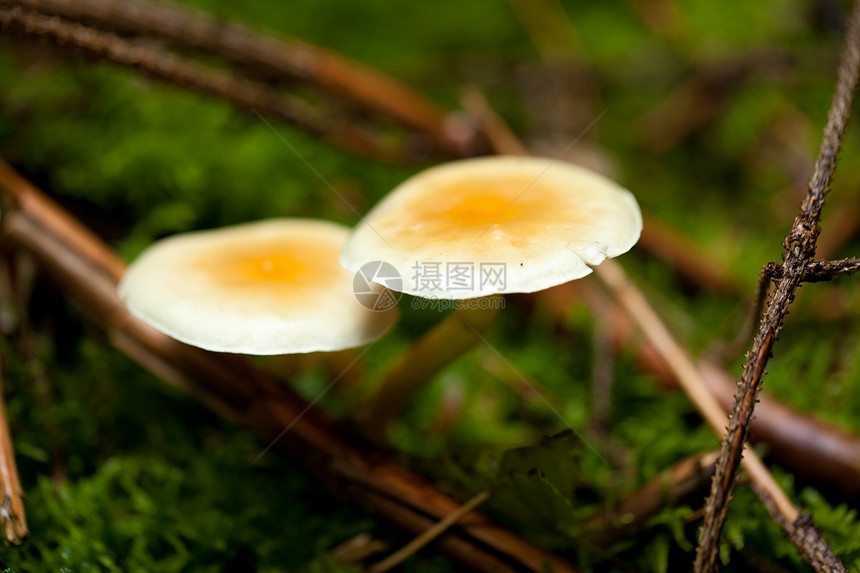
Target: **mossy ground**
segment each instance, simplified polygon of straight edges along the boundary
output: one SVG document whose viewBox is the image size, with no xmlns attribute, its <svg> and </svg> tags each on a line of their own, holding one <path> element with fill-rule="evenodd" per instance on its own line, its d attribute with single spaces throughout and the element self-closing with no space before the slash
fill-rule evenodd
<svg viewBox="0 0 860 573">
<path fill-rule="evenodd" d="M 762 263 L 778 258 L 819 141 L 835 75 L 844 3 L 774 0 L 730 5 L 712 0 L 656 3 L 677 11 L 667 20 L 640 2 L 562 2 L 571 20 L 559 23 L 575 50 L 567 65 L 588 71 L 601 93 L 580 102 L 574 95 L 578 76 L 557 82 L 565 67 L 551 68 L 540 57 L 510 3 L 495 0 L 419 3 L 255 0 L 243 3 L 196 0 L 196 7 L 273 33 L 296 35 L 398 76 L 447 107 L 457 106 L 459 86 L 475 83 L 531 146 L 556 152 L 577 137 L 577 105 L 601 120 L 573 151 L 574 159 L 598 158 L 657 217 L 682 232 L 750 294 Z M 359 532 L 370 531 L 397 546 L 405 537 L 317 487 L 287 459 L 271 454 L 253 463 L 264 444 L 179 394 L 122 356 L 50 286 L 39 283 L 30 308 L 51 397 L 33 389 L 32 367 L 4 343 L 5 388 L 33 537 L 21 548 L 0 547 L 0 561 L 11 571 L 358 571 L 335 563 L 326 552 Z M 540 402 L 525 402 L 486 367 L 496 354 L 484 346 L 460 360 L 434 382 L 394 431 L 395 441 L 444 486 L 460 491 L 489 488 L 495 495 L 486 508 L 500 519 L 594 571 L 680 571 L 690 563 L 698 526 L 691 507 L 668 507 L 641 533 L 602 554 L 577 545 L 578 525 L 686 455 L 718 447 L 683 395 L 663 389 L 624 352 L 615 359 L 609 444 L 587 431 L 592 416 L 593 318 L 583 307 L 571 308 L 562 331 L 546 309 L 513 297 L 487 338 L 510 363 L 558 397 L 557 414 Z M 152 82 L 129 72 L 0 36 L 0 155 L 63 203 L 130 259 L 153 240 L 168 234 L 275 216 L 315 216 L 353 225 L 357 216 L 258 118 L 204 97 Z M 794 406 L 860 433 L 859 292 L 851 278 L 802 288 L 770 367 L 766 388 Z M 687 284 L 662 263 L 635 249 L 622 260 L 682 340 L 697 354 L 716 340 L 730 338 L 743 321 L 744 295 L 715 295 Z M 399 168 L 357 158 L 283 125 L 275 127 L 361 213 L 420 165 Z M 743 571 L 762 561 L 796 571 L 805 568 L 748 488 L 739 487 L 724 537 L 725 571 Z M 776 477 L 813 516 L 849 568 L 860 568 L 860 536 L 855 503 L 819 484 L 801 483 L 777 466 Z M 690 78 L 718 76 L 723 69 L 736 70 L 704 91 L 719 96 L 714 114 L 663 148 L 654 142 L 687 118 L 684 108 L 658 116 L 658 129 L 643 120 Z M 825 220 L 823 239 L 858 199 L 858 129 L 850 128 Z M 362 369 L 369 379 L 439 315 L 406 309 L 396 332 L 367 351 Z M 457 568 L 429 551 L 406 566 L 409 571 L 449 571 Z M 327 371 L 319 366 L 301 376 L 296 386 L 310 396 L 328 384 Z M 454 395 L 462 407 L 448 429 L 439 432 L 439 405 Z M 569 424 L 578 430 L 550 447 L 504 453 L 511 448 L 533 445 Z M 323 405 L 335 412 L 348 411 L 345 392 L 324 397 Z M 857 237 L 844 241 L 834 256 L 857 254 Z M 608 449 L 623 452 L 623 463 L 609 460 Z"/>
</svg>

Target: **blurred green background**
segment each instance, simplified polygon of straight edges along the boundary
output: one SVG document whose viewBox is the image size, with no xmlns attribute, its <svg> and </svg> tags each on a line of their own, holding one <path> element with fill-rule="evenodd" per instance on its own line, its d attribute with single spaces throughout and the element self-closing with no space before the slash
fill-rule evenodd
<svg viewBox="0 0 860 573">
<path fill-rule="evenodd" d="M 738 331 L 761 265 L 780 256 L 781 245 L 804 192 L 828 109 L 848 6 L 845 2 L 774 0 L 729 4 L 715 0 L 608 1 L 444 0 L 422 3 L 252 0 L 244 3 L 195 0 L 195 8 L 276 36 L 298 36 L 398 77 L 449 109 L 458 109 L 462 87 L 475 85 L 533 151 L 578 162 L 608 174 L 633 191 L 643 208 L 691 242 L 731 286 L 719 292 L 688 280 L 645 250 L 635 249 L 621 260 L 688 348 L 699 354 Z M 252 465 L 263 444 L 167 387 L 121 355 L 49 284 L 38 282 L 29 308 L 37 346 L 28 360 L 9 342 L 2 343 L 6 393 L 33 537 L 20 548 L 0 547 L 0 561 L 11 571 L 351 571 L 328 554 L 334 546 L 366 530 L 397 547 L 408 538 L 314 486 L 289 460 L 273 454 Z M 314 216 L 353 225 L 358 217 L 303 163 L 302 156 L 361 213 L 366 211 L 399 181 L 436 160 L 393 166 L 357 157 L 272 119 L 301 158 L 255 115 L 63 49 L 0 34 L 0 156 L 65 205 L 130 260 L 155 239 L 175 233 L 276 216 Z M 688 571 L 698 529 L 695 506 L 668 507 L 636 535 L 601 551 L 580 543 L 582 520 L 605 511 L 657 473 L 687 455 L 718 448 L 718 440 L 703 426 L 685 396 L 662 387 L 638 368 L 631 352 L 615 356 L 610 422 L 606 432 L 593 432 L 594 318 L 580 303 L 561 316 L 526 297 L 512 297 L 487 338 L 512 365 L 557 398 L 556 409 L 577 431 L 527 455 L 520 450 L 565 426 L 544 403 L 525 400 L 504 383 L 519 376 L 485 346 L 460 359 L 430 386 L 393 431 L 406 462 L 458 493 L 489 487 L 495 496 L 485 508 L 501 521 L 568 557 L 585 571 Z M 802 289 L 772 360 L 765 386 L 772 394 L 801 409 L 860 432 L 860 298 L 851 278 Z M 726 571 L 807 570 L 747 486 L 737 492 L 721 547 Z M 820 240 L 829 259 L 856 254 L 860 227 L 858 130 L 849 129 Z M 774 467 L 777 478 L 813 516 L 848 567 L 860 567 L 856 501 Z M 372 380 L 409 342 L 438 320 L 438 312 L 412 311 L 404 303 L 402 324 L 368 351 L 354 378 Z M 333 369 L 321 358 L 293 377 L 294 386 L 311 399 L 330 382 Z M 355 395 L 367 389 L 355 381 L 320 401 L 331 413 L 346 414 Z M 403 568 L 423 572 L 457 570 L 431 548 Z M 32 384 L 43 371 L 47 389 Z"/>
</svg>

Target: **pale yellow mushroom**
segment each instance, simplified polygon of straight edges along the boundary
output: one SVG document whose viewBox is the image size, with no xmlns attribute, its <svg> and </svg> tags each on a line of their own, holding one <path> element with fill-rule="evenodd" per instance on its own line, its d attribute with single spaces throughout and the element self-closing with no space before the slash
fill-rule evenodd
<svg viewBox="0 0 860 573">
<path fill-rule="evenodd" d="M 370 310 L 357 301 L 352 290 L 354 275 L 339 264 L 338 257 L 349 235 L 349 229 L 335 223 L 306 219 L 276 219 L 219 229 L 177 235 L 155 243 L 130 265 L 119 286 L 119 294 L 133 314 L 165 333 L 183 342 L 213 351 L 267 355 L 331 351 L 363 345 L 381 336 L 396 320 L 397 312 L 394 308 L 380 312 Z"/>
<path fill-rule="evenodd" d="M 641 212 L 632 194 L 607 178 L 567 162 L 545 158 L 496 156 L 450 162 L 421 172 L 398 186 L 362 220 L 339 257 L 345 268 L 355 271 L 372 260 L 390 263 L 402 276 L 402 291 L 420 298 L 458 300 L 510 293 L 539 291 L 582 277 L 607 258 L 623 254 L 637 242 L 642 228 Z M 498 307 L 493 300 L 467 301 L 402 355 L 388 370 L 374 395 L 361 405 L 357 415 L 370 437 L 383 440 L 389 421 L 403 410 L 411 397 L 431 378 L 481 339 Z"/>
<path fill-rule="evenodd" d="M 505 292 L 535 292 L 585 276 L 605 259 L 625 253 L 637 242 L 642 228 L 641 212 L 632 194 L 607 178 L 574 164 L 545 158 L 496 156 L 450 162 L 421 172 L 398 186 L 364 218 L 346 245 L 340 259 L 345 267 L 356 272 L 367 261 L 382 260 L 394 266 L 403 278 L 403 292 L 420 297 L 447 299 L 465 299 Z M 456 264 L 470 265 L 474 272 L 471 288 L 448 284 L 451 277 L 443 273 L 443 281 L 421 281 L 416 272 L 438 262 L 444 271 Z M 490 276 L 481 275 L 482 268 L 489 268 L 503 266 L 506 276 L 502 286 Z"/>
</svg>

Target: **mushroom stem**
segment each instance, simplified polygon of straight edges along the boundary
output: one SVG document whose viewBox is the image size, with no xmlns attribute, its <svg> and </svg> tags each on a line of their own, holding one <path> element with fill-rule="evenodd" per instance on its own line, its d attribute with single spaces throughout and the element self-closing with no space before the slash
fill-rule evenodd
<svg viewBox="0 0 860 573">
<path fill-rule="evenodd" d="M 386 372 L 377 390 L 356 409 L 356 419 L 368 439 L 378 443 L 386 441 L 386 433 L 391 421 L 403 412 L 414 395 L 428 384 L 438 373 L 476 345 L 490 326 L 500 305 L 487 301 L 492 297 L 484 297 L 481 305 L 469 305 L 470 301 L 459 304 L 454 312 L 434 327 L 402 354 Z"/>
</svg>

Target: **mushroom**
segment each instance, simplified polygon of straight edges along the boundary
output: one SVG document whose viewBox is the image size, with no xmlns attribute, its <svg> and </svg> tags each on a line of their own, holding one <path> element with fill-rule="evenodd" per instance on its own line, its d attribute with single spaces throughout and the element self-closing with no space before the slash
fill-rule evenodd
<svg viewBox="0 0 860 573">
<path fill-rule="evenodd" d="M 357 227 L 341 254 L 341 263 L 353 272 L 369 261 L 384 261 L 394 266 L 402 276 L 424 280 L 404 280 L 403 293 L 429 298 L 465 299 L 505 292 L 535 292 L 585 276 L 606 258 L 626 253 L 637 241 L 642 228 L 641 213 L 633 194 L 603 176 L 573 164 L 536 157 L 498 156 L 453 161 L 421 172 L 399 185 L 363 219 L 368 224 Z M 474 267 L 473 281 L 437 281 L 414 275 L 424 265 L 442 264 L 444 271 L 459 264 Z M 500 288 L 489 271 L 503 266 L 506 283 Z"/>
<path fill-rule="evenodd" d="M 396 308 L 375 312 L 360 304 L 352 294 L 353 276 L 338 263 L 338 256 L 349 235 L 349 229 L 334 223 L 308 219 L 274 219 L 213 230 L 187 233 L 171 237 L 153 244 L 129 266 L 119 286 L 119 294 L 133 314 L 163 332 L 183 342 L 212 351 L 267 355 L 333 351 L 362 345 L 383 335 L 397 319 Z"/>
<path fill-rule="evenodd" d="M 425 298 L 459 300 L 518 292 L 535 292 L 585 276 L 604 260 L 624 253 L 637 242 L 642 228 L 641 212 L 632 194 L 607 178 L 579 166 L 557 160 L 518 156 L 497 156 L 453 161 L 421 172 L 399 185 L 364 218 L 365 224 L 356 229 L 341 254 L 341 264 L 354 272 L 373 259 L 391 264 L 404 278 L 402 292 Z M 410 396 L 436 373 L 476 342 L 498 304 L 479 299 L 465 304 L 416 343 L 389 370 L 375 395 L 366 403 L 363 419 L 371 424 L 370 435 L 381 436 L 388 421 L 402 409 Z"/>
</svg>

